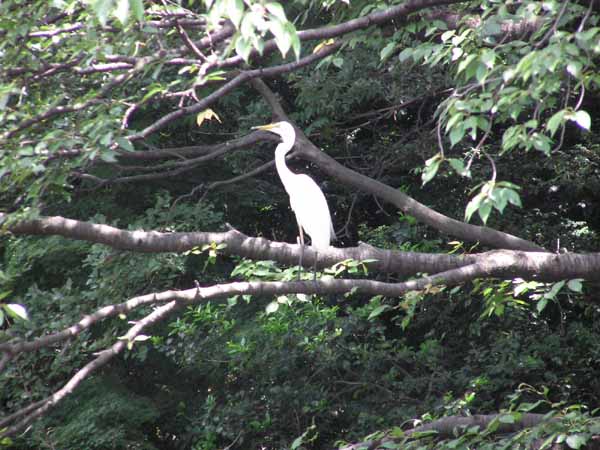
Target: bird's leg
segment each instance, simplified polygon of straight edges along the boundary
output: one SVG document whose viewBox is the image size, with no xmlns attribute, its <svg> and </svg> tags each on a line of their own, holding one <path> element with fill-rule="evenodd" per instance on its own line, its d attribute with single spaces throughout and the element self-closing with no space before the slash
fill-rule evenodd
<svg viewBox="0 0 600 450">
<path fill-rule="evenodd" d="M 299 222 L 298 221 L 299 235 L 300 253 L 299 262 L 298 281 L 300 281 L 303 267 L 302 265 L 303 261 L 304 247 L 304 240 L 303 229 Z"/>
<path fill-rule="evenodd" d="M 313 267 L 313 281 L 316 281 L 317 277 L 317 265 L 318 257 L 318 253 L 315 249 L 315 259 Z"/>
</svg>

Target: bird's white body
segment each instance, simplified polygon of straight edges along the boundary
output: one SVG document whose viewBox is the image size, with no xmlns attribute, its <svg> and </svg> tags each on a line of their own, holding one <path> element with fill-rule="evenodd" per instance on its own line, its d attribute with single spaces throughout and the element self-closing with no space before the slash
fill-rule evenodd
<svg viewBox="0 0 600 450">
<path fill-rule="evenodd" d="M 311 238 L 311 244 L 318 250 L 328 248 L 335 235 L 327 202 L 323 193 L 315 181 L 307 175 L 293 173 L 287 166 L 285 162 L 285 156 L 293 147 L 295 140 L 295 131 L 292 125 L 286 122 L 280 122 L 262 127 L 256 127 L 281 135 L 282 143 L 277 146 L 275 153 L 275 159 L 277 171 L 286 191 L 290 198 L 290 205 L 296 216 L 298 224 Z"/>
</svg>

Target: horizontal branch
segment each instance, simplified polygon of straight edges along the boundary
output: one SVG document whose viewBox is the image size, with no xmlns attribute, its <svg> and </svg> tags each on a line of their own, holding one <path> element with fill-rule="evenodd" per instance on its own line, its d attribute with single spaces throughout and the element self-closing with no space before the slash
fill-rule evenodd
<svg viewBox="0 0 600 450">
<path fill-rule="evenodd" d="M 341 279 L 324 279 L 312 281 L 277 282 L 236 282 L 205 287 L 199 287 L 178 291 L 171 290 L 134 297 L 122 303 L 103 307 L 64 330 L 29 341 L 15 341 L 0 343 L 0 352 L 10 355 L 34 351 L 51 346 L 79 334 L 101 320 L 131 311 L 141 306 L 176 301 L 182 304 L 192 304 L 200 301 L 230 297 L 236 295 L 250 295 L 273 296 L 293 293 L 312 294 L 343 294 L 351 291 L 366 294 L 398 297 L 409 291 L 422 290 L 429 286 L 442 285 L 454 286 L 486 274 L 500 265 L 488 266 L 472 264 L 467 266 L 420 278 L 399 283 L 388 283 L 371 280 Z"/>
<path fill-rule="evenodd" d="M 317 252 L 311 247 L 302 248 L 298 245 L 271 241 L 264 238 L 249 237 L 235 230 L 221 233 L 217 232 L 166 233 L 139 230 L 133 231 L 123 230 L 107 225 L 85 222 L 54 216 L 13 223 L 3 224 L 6 230 L 18 235 L 58 235 L 66 238 L 104 244 L 118 249 L 149 253 L 174 252 L 184 252 L 200 246 L 213 243 L 227 245 L 221 252 L 227 255 L 235 255 L 262 260 L 274 260 L 287 265 L 296 265 L 300 255 L 304 253 L 303 264 L 309 267 L 316 263 L 318 267 L 326 267 L 347 259 L 359 260 L 375 259 L 368 265 L 371 270 L 397 273 L 401 276 L 410 276 L 420 272 L 434 274 L 475 264 L 481 267 L 485 276 L 509 278 L 516 277 L 549 281 L 577 278 L 600 280 L 600 253 L 581 254 L 571 253 L 561 254 L 507 250 L 498 250 L 477 254 L 457 256 L 453 255 L 409 252 L 379 249 L 365 244 L 350 248 L 337 248 L 333 247 Z M 8 216 L 0 212 L 0 223 L 5 222 Z"/>
</svg>

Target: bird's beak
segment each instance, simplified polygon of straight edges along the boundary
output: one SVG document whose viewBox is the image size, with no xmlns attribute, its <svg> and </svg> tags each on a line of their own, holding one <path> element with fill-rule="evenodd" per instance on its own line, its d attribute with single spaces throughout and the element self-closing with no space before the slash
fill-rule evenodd
<svg viewBox="0 0 600 450">
<path fill-rule="evenodd" d="M 259 126 L 255 126 L 250 129 L 254 130 L 262 130 L 267 131 L 275 127 L 275 124 L 271 123 L 272 124 L 268 124 Z"/>
</svg>

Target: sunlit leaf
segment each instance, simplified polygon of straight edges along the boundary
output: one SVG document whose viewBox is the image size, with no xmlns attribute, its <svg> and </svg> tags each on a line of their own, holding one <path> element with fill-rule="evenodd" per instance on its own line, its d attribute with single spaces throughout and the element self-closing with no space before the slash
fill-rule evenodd
<svg viewBox="0 0 600 450">
<path fill-rule="evenodd" d="M 588 437 L 582 434 L 574 434 L 567 437 L 566 442 L 569 448 L 574 449 L 579 449 L 584 446 L 587 442 L 588 441 Z"/>
<path fill-rule="evenodd" d="M 442 158 L 440 154 L 438 154 L 426 161 L 424 170 L 421 177 L 422 179 L 422 184 L 424 185 L 430 181 L 436 174 L 442 161 Z"/>
<path fill-rule="evenodd" d="M 19 304 L 4 304 L 3 306 L 4 310 L 8 313 L 8 315 L 16 319 L 27 320 L 29 319 L 27 312 L 24 306 Z"/>
<path fill-rule="evenodd" d="M 271 314 L 276 312 L 279 309 L 280 303 L 276 302 L 278 301 L 274 301 L 272 302 L 271 302 L 266 306 L 265 311 L 267 314 Z"/>
<path fill-rule="evenodd" d="M 368 315 L 368 320 L 372 320 L 380 315 L 384 312 L 390 309 L 390 305 L 381 305 L 377 307 Z"/>
<path fill-rule="evenodd" d="M 113 0 L 94 0 L 91 4 L 93 10 L 102 26 L 105 26 L 107 22 L 109 14 L 112 9 L 114 4 Z"/>
<path fill-rule="evenodd" d="M 584 129 L 589 131 L 591 124 L 591 120 L 590 116 L 586 111 L 580 110 L 576 112 L 571 120 L 575 121 L 580 127 Z"/>
<path fill-rule="evenodd" d="M 136 20 L 141 21 L 144 19 L 144 11 L 143 0 L 129 0 L 130 5 L 130 9 L 132 10 Z"/>
<path fill-rule="evenodd" d="M 270 21 L 269 29 L 275 38 L 275 42 L 281 54 L 285 57 L 287 53 L 291 47 L 291 37 L 288 32 L 285 31 L 284 24 L 280 21 L 276 19 Z"/>
<path fill-rule="evenodd" d="M 198 114 L 196 118 L 197 125 L 200 127 L 205 120 L 211 121 L 214 117 L 219 123 L 223 123 L 222 122 L 218 115 L 211 109 L 209 108 L 199 113 Z"/>
<path fill-rule="evenodd" d="M 330 39 L 323 41 L 316 46 L 315 46 L 312 53 L 317 53 L 321 50 L 326 46 L 333 45 L 335 41 L 333 40 L 335 39 Z"/>
<path fill-rule="evenodd" d="M 265 4 L 265 7 L 269 13 L 276 17 L 278 19 L 283 22 L 287 22 L 287 20 L 285 12 L 283 8 L 280 3 L 274 2 L 269 2 Z"/>
<path fill-rule="evenodd" d="M 567 285 L 568 289 L 574 292 L 578 292 L 578 293 L 582 292 L 583 285 L 582 284 L 582 279 L 572 279 L 567 282 Z"/>
<path fill-rule="evenodd" d="M 122 25 L 126 24 L 128 20 L 130 11 L 130 5 L 129 0 L 117 0 L 117 5 L 114 11 L 114 15 L 119 21 Z"/>
<path fill-rule="evenodd" d="M 396 48 L 396 42 L 392 41 L 391 41 L 381 50 L 380 55 L 380 60 L 383 61 L 387 59 L 393 52 Z"/>
<path fill-rule="evenodd" d="M 243 0 L 227 0 L 227 12 L 232 22 L 237 29 L 241 22 L 244 12 L 244 5 Z"/>
</svg>

